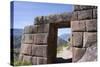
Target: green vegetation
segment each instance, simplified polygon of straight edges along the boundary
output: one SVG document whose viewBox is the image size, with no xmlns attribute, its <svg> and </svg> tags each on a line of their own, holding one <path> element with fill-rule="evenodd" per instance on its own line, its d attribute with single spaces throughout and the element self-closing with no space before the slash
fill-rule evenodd
<svg viewBox="0 0 100 67">
<path fill-rule="evenodd" d="M 32 63 L 30 62 L 25 61 L 21 61 L 15 60 L 14 62 L 14 66 L 18 66 L 27 65 L 32 65 Z"/>
<path fill-rule="evenodd" d="M 14 66 L 18 66 L 27 65 L 32 65 L 32 63 L 30 62 L 24 61 L 20 61 L 18 60 L 19 54 L 19 49 L 15 49 L 13 50 L 14 52 L 14 63 L 13 61 L 14 65 Z"/>
</svg>

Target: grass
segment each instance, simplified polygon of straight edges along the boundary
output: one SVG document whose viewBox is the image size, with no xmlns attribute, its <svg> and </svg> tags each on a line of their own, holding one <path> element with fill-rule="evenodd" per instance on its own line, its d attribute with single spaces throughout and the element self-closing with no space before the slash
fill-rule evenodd
<svg viewBox="0 0 100 67">
<path fill-rule="evenodd" d="M 30 62 L 25 61 L 23 62 L 24 61 L 15 60 L 14 62 L 14 66 L 19 66 L 28 65 L 32 65 L 32 63 Z"/>
<path fill-rule="evenodd" d="M 32 65 L 32 62 L 23 61 L 19 61 L 18 59 L 19 53 L 19 49 L 15 49 L 13 50 L 14 52 L 14 62 L 12 62 L 14 65 L 14 67 L 19 66 L 28 65 Z"/>
</svg>

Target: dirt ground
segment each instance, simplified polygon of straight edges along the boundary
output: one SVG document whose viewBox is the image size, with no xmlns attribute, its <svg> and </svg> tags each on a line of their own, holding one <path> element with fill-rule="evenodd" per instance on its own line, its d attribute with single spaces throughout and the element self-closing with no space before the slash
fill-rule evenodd
<svg viewBox="0 0 100 67">
<path fill-rule="evenodd" d="M 67 59 L 72 58 L 72 54 L 71 50 L 68 50 L 67 47 L 63 47 L 63 50 L 58 53 L 57 56 L 57 57 L 61 57 L 65 59 Z"/>
</svg>

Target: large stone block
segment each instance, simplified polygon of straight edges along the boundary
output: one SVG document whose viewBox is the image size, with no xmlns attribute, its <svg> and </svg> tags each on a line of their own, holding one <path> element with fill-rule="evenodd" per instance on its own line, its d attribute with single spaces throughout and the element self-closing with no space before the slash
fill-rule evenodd
<svg viewBox="0 0 100 67">
<path fill-rule="evenodd" d="M 33 25 L 28 25 L 30 26 L 25 26 L 24 28 L 24 32 L 25 34 L 29 34 L 30 32 L 30 34 L 33 33 L 34 33 L 34 29 Z"/>
<path fill-rule="evenodd" d="M 90 20 L 86 20 L 86 31 L 97 31 L 97 19 L 92 19 Z"/>
<path fill-rule="evenodd" d="M 24 34 L 22 37 L 22 43 L 30 44 L 34 43 L 34 34 Z"/>
<path fill-rule="evenodd" d="M 25 62 L 29 63 L 32 63 L 32 56 L 24 55 L 23 58 L 23 62 L 27 63 Z"/>
<path fill-rule="evenodd" d="M 49 24 L 39 24 L 41 25 L 36 25 L 37 31 L 37 33 L 45 33 L 49 32 Z"/>
<path fill-rule="evenodd" d="M 86 50 L 86 48 L 81 48 L 73 47 L 72 50 L 73 57 L 72 60 L 74 62 L 76 62 L 81 59 L 84 54 Z"/>
<path fill-rule="evenodd" d="M 79 11 L 80 9 L 80 5 L 75 5 L 74 7 L 74 11 Z"/>
<path fill-rule="evenodd" d="M 72 46 L 78 47 L 82 47 L 83 45 L 83 32 L 72 32 Z"/>
<path fill-rule="evenodd" d="M 32 48 L 32 55 L 35 56 L 47 57 L 47 45 L 33 45 Z"/>
<path fill-rule="evenodd" d="M 80 9 L 82 10 L 86 10 L 90 9 L 97 8 L 96 6 L 86 5 L 80 5 Z"/>
<path fill-rule="evenodd" d="M 93 9 L 93 18 L 96 19 L 97 19 L 97 9 Z"/>
<path fill-rule="evenodd" d="M 85 27 L 85 21 L 83 20 L 79 21 L 71 21 L 71 25 L 72 31 L 80 31 L 78 32 L 82 31 L 85 31 L 86 30 Z"/>
<path fill-rule="evenodd" d="M 73 21 L 74 20 L 78 20 L 78 12 L 76 11 L 75 10 L 72 14 L 71 20 Z"/>
<path fill-rule="evenodd" d="M 18 60 L 21 61 L 23 60 L 23 56 L 25 56 L 21 53 L 20 52 Z"/>
<path fill-rule="evenodd" d="M 31 55 L 32 51 L 32 44 L 22 44 L 21 47 L 21 53 L 24 54 Z"/>
<path fill-rule="evenodd" d="M 32 57 L 32 65 L 37 65 L 37 57 Z"/>
<path fill-rule="evenodd" d="M 87 48 L 85 54 L 83 56 L 78 62 L 88 62 L 93 61 L 91 62 L 96 61 L 97 61 L 98 52 L 97 51 L 97 43 L 93 43 L 95 44 Z"/>
<path fill-rule="evenodd" d="M 38 44 L 42 45 L 43 43 L 43 45 L 47 44 L 48 37 L 48 33 L 36 33 L 38 34 L 34 33 L 36 34 L 24 34 L 22 37 L 22 43 L 31 44 L 35 44 L 40 45 Z"/>
<path fill-rule="evenodd" d="M 85 32 L 84 35 L 84 40 L 83 47 L 89 47 L 93 45 L 95 43 L 97 43 L 97 32 Z"/>
<path fill-rule="evenodd" d="M 35 34 L 34 39 L 34 43 L 38 45 L 42 45 L 43 43 L 43 45 L 46 44 L 47 44 L 48 37 L 48 33 L 37 33 L 39 34 Z"/>
<path fill-rule="evenodd" d="M 92 6 L 86 5 L 75 5 L 74 7 L 74 11 L 86 10 L 90 9 L 97 8 L 96 6 Z"/>
<path fill-rule="evenodd" d="M 45 16 L 40 16 L 35 18 L 34 24 L 37 25 L 43 24 L 54 23 L 64 21 L 70 21 L 71 19 L 72 13 L 70 12 L 68 13 L 56 14 Z"/>
<path fill-rule="evenodd" d="M 35 65 L 43 64 L 47 64 L 47 58 L 43 57 L 32 57 L 32 64 Z"/>
<path fill-rule="evenodd" d="M 41 57 L 37 57 L 37 64 L 47 64 L 47 58 Z"/>
<path fill-rule="evenodd" d="M 86 10 L 78 11 L 78 20 L 83 20 L 88 19 L 92 19 L 93 15 L 92 11 L 93 13 L 93 10 L 91 8 L 90 10 Z"/>
</svg>

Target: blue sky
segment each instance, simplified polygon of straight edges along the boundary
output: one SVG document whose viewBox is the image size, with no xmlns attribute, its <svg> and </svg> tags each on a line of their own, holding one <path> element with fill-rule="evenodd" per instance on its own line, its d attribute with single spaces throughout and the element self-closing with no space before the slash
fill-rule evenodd
<svg viewBox="0 0 100 67">
<path fill-rule="evenodd" d="M 72 32 L 71 33 L 71 28 L 58 28 L 58 36 L 65 34 L 71 34 Z"/>
<path fill-rule="evenodd" d="M 14 26 L 13 24 L 14 28 L 22 28 L 22 29 L 27 25 L 35 24 L 34 23 L 34 18 L 38 16 L 41 16 L 53 14 L 58 14 L 66 12 L 70 12 L 73 11 L 73 6 L 72 5 L 64 4 L 58 4 L 46 3 L 32 2 L 18 1 L 14 1 L 14 12 L 13 10 L 14 14 L 13 12 L 14 22 Z"/>
</svg>

